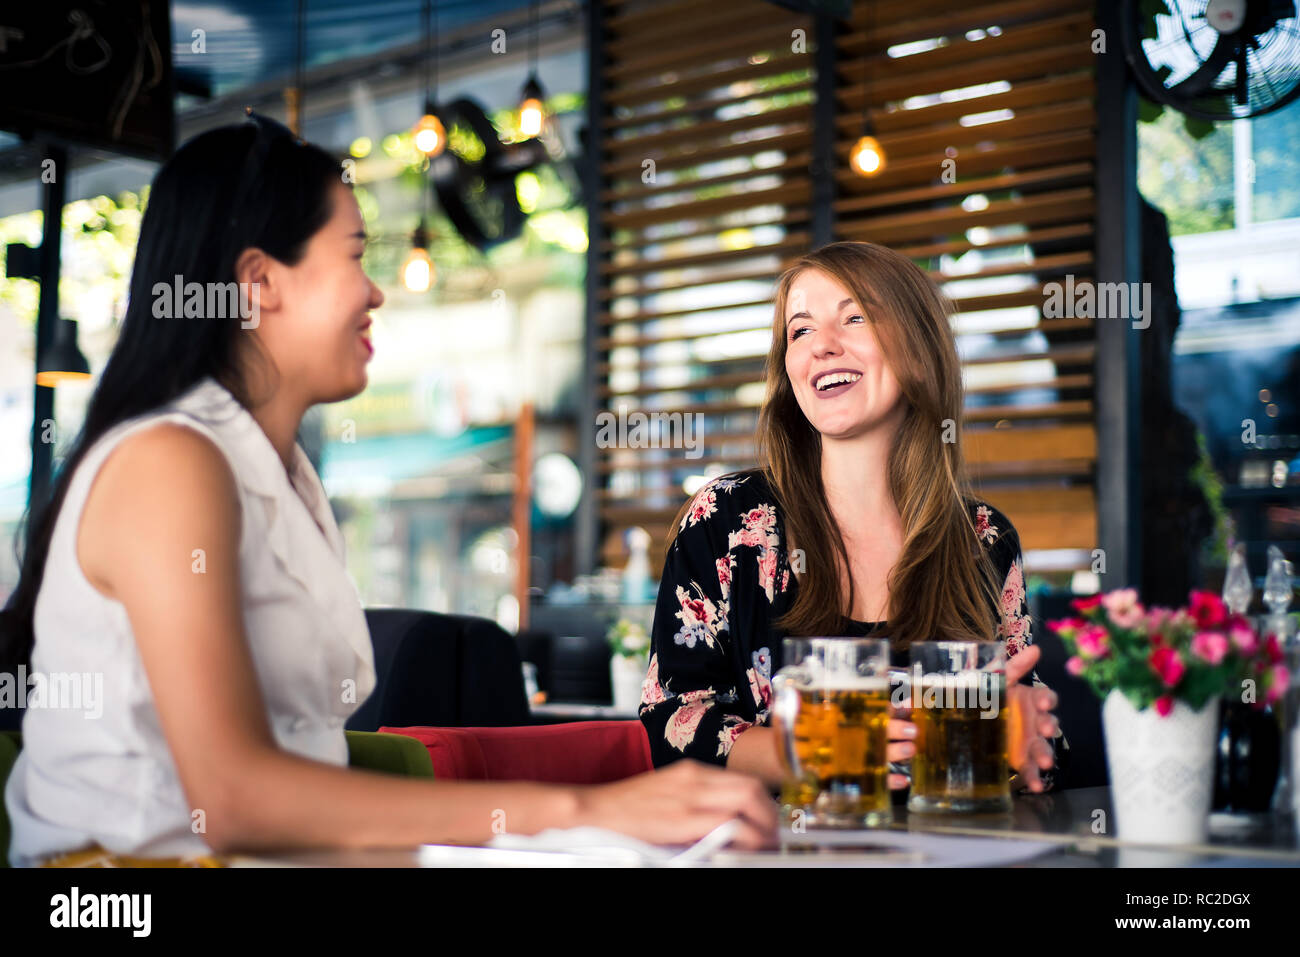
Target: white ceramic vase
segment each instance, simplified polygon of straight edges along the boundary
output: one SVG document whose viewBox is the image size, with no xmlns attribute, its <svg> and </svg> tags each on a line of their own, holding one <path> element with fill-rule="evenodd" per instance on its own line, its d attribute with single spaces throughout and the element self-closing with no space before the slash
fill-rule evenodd
<svg viewBox="0 0 1300 957">
<path fill-rule="evenodd" d="M 639 707 L 642 687 L 649 663 L 640 657 L 631 658 L 620 655 L 613 655 L 610 660 L 611 681 L 613 694 L 613 707 L 619 711 L 636 713 Z"/>
<path fill-rule="evenodd" d="M 1153 705 L 1140 712 L 1119 690 L 1112 690 L 1105 700 L 1102 713 L 1115 823 L 1121 840 L 1160 844 L 1197 843 L 1206 840 L 1212 797 L 1215 744 L 1219 719 L 1218 698 L 1212 698 L 1198 711 L 1178 700 L 1170 714 L 1161 718 Z"/>
</svg>

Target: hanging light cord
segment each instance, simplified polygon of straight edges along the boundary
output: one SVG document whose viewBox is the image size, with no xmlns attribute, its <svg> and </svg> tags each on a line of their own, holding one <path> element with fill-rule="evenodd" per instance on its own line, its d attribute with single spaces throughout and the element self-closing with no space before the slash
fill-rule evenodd
<svg viewBox="0 0 1300 957">
<path fill-rule="evenodd" d="M 295 80 L 296 101 L 294 107 L 296 115 L 293 119 L 296 127 L 293 131 L 298 137 L 303 137 L 305 129 L 305 123 L 303 117 L 303 107 L 305 99 L 304 78 L 305 45 L 306 37 L 306 0 L 298 0 L 297 6 Z"/>
<path fill-rule="evenodd" d="M 531 30 L 530 41 L 530 74 L 535 75 L 537 68 L 539 36 L 538 17 L 538 10 L 539 4 L 538 0 L 533 0 L 530 9 Z"/>
</svg>

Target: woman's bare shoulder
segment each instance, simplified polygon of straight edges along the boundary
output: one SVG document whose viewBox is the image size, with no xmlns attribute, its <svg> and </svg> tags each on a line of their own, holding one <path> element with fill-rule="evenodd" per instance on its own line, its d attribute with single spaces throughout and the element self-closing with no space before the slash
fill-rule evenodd
<svg viewBox="0 0 1300 957">
<path fill-rule="evenodd" d="M 124 546 L 166 548 L 179 543 L 211 538 L 213 530 L 237 533 L 239 510 L 237 487 L 227 459 L 213 440 L 196 429 L 171 420 L 138 429 L 120 440 L 102 462 L 88 489 L 77 532 L 77 557 L 87 580 L 108 597 L 117 597 L 113 581 L 122 564 Z"/>
</svg>

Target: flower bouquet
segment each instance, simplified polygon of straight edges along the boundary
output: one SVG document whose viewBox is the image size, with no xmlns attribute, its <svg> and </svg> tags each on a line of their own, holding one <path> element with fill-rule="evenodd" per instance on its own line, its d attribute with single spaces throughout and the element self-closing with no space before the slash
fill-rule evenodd
<svg viewBox="0 0 1300 957">
<path fill-rule="evenodd" d="M 1102 713 L 1115 814 L 1123 838 L 1154 843 L 1192 843 L 1206 839 L 1211 798 L 1220 698 L 1240 693 L 1242 702 L 1263 709 L 1279 699 L 1286 690 L 1288 674 L 1276 635 L 1261 638 L 1245 616 L 1229 613 L 1219 597 L 1210 592 L 1192 591 L 1187 609 L 1144 608 L 1131 588 L 1073 601 L 1078 617 L 1047 623 L 1061 638 L 1069 654 L 1065 669 L 1089 684 L 1104 701 Z"/>
<path fill-rule="evenodd" d="M 648 665 L 647 659 L 650 643 L 649 635 L 643 625 L 625 618 L 621 618 L 607 631 L 606 638 L 611 647 L 611 680 L 614 707 L 623 712 L 636 712 L 640 702 L 641 688 Z"/>
</svg>

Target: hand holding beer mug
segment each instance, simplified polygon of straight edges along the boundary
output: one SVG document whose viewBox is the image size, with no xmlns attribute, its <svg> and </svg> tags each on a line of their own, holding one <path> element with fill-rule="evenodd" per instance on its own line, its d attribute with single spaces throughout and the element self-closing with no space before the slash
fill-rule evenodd
<svg viewBox="0 0 1300 957">
<path fill-rule="evenodd" d="M 910 812 L 1002 813 L 1011 810 L 1010 773 L 1011 764 L 1010 743 L 1021 739 L 1018 729 L 1009 733 L 1009 725 L 1016 723 L 1007 687 L 1005 646 L 999 641 L 933 641 L 913 644 L 910 650 L 912 670 L 909 676 L 909 701 L 917 731 L 917 751 L 912 763 L 912 791 L 907 805 Z"/>
<path fill-rule="evenodd" d="M 1013 722 L 1009 730 L 1009 754 L 1011 767 L 1018 775 L 1012 781 L 1012 788 L 1025 786 L 1037 794 L 1045 789 L 1038 771 L 1052 768 L 1055 762 L 1053 747 L 1049 740 L 1060 735 L 1060 723 L 1052 713 L 1058 702 L 1056 693 L 1044 685 L 1033 686 L 1022 681 L 1031 674 L 1042 653 L 1037 645 L 1028 645 L 1007 660 L 1006 672 Z"/>
<path fill-rule="evenodd" d="M 815 827 L 859 827 L 888 823 L 892 815 L 888 783 L 887 737 L 890 714 L 889 651 L 887 639 L 824 638 L 785 639 L 783 646 L 787 665 L 773 678 L 773 722 L 778 731 L 787 776 L 781 802 L 787 813 Z"/>
</svg>

